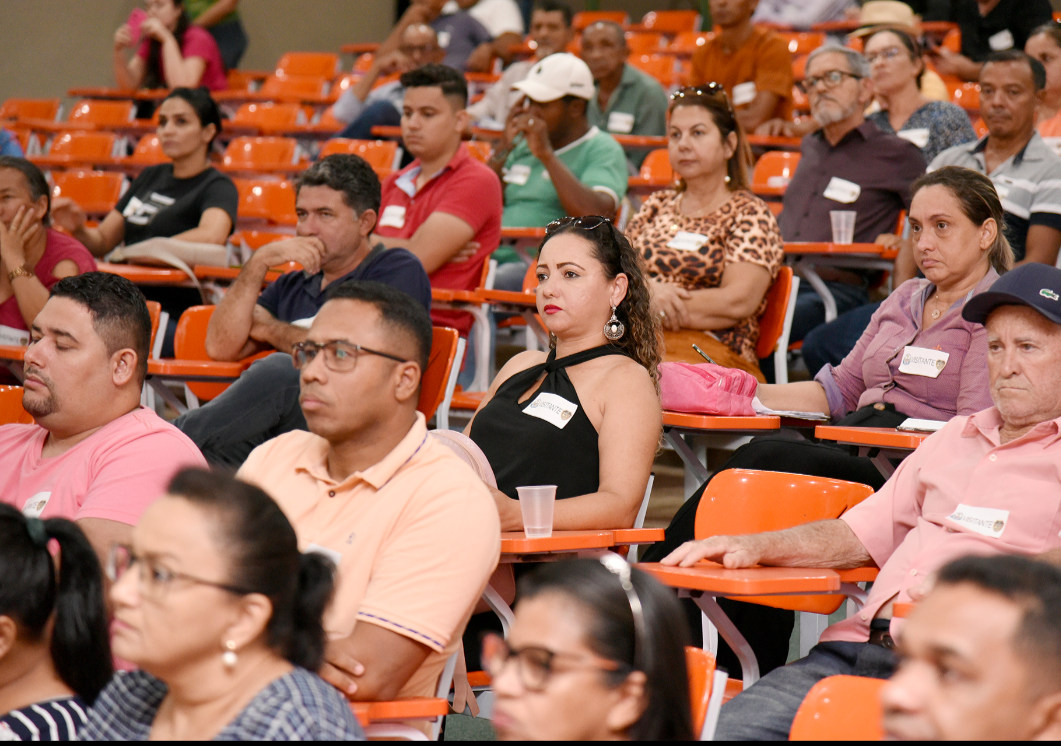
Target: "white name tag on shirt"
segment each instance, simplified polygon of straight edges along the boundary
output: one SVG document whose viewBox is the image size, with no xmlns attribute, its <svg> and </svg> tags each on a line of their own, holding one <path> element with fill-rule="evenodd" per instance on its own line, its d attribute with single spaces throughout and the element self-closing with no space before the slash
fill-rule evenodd
<svg viewBox="0 0 1061 746">
<path fill-rule="evenodd" d="M 846 204 L 850 204 L 856 201 L 860 195 L 861 191 L 861 187 L 857 184 L 834 176 L 830 181 L 826 189 L 823 194 L 825 198 Z"/>
<path fill-rule="evenodd" d="M 704 235 L 690 232 L 680 231 L 665 245 L 669 248 L 685 251 L 697 251 L 707 242 L 708 238 Z"/>
<path fill-rule="evenodd" d="M 51 492 L 41 492 L 32 496 L 24 505 L 22 512 L 25 517 L 30 518 L 39 518 L 49 501 L 52 494 Z"/>
<path fill-rule="evenodd" d="M 996 539 L 1001 537 L 1008 521 L 1009 511 L 998 509 L 975 507 L 959 504 L 955 510 L 947 519 L 957 525 L 973 532 Z"/>
<path fill-rule="evenodd" d="M 17 329 L 0 324 L 0 345 L 17 346 L 27 346 L 30 340 L 30 335 L 28 331 Z"/>
<path fill-rule="evenodd" d="M 633 114 L 622 112 L 612 112 L 609 116 L 607 124 L 607 129 L 612 132 L 627 134 L 631 132 L 634 125 L 635 119 Z"/>
<path fill-rule="evenodd" d="M 306 318 L 300 319 L 290 322 L 292 326 L 308 330 L 311 326 L 315 318 L 315 316 Z"/>
<path fill-rule="evenodd" d="M 579 406 L 559 396 L 549 393 L 540 393 L 523 411 L 523 413 L 543 420 L 560 429 L 565 428 L 577 410 Z"/>
<path fill-rule="evenodd" d="M 452 38 L 452 33 L 449 31 L 439 31 L 437 34 L 438 45 L 443 49 L 449 48 L 448 47 Z"/>
<path fill-rule="evenodd" d="M 949 353 L 937 350 L 909 346 L 905 346 L 899 371 L 907 374 L 935 378 L 942 372 L 949 358 Z"/>
<path fill-rule="evenodd" d="M 404 227 L 406 215 L 406 207 L 398 205 L 388 205 L 383 209 L 383 213 L 379 220 L 379 226 L 384 227 L 392 227 L 400 229 Z"/>
<path fill-rule="evenodd" d="M 930 130 L 926 128 L 916 128 L 918 129 L 901 130 L 897 132 L 897 136 L 912 143 L 919 148 L 924 148 L 928 143 L 930 136 Z"/>
<path fill-rule="evenodd" d="M 505 171 L 503 178 L 503 182 L 519 185 L 525 185 L 529 178 L 531 171 L 531 166 L 524 164 L 514 164 Z"/>
<path fill-rule="evenodd" d="M 1001 51 L 1010 49 L 1014 47 L 1015 41 L 1013 34 L 1009 29 L 1005 29 L 988 38 L 989 47 L 994 51 Z"/>
<path fill-rule="evenodd" d="M 755 98 L 757 94 L 757 89 L 753 80 L 742 84 L 735 85 L 732 90 L 732 99 L 734 106 L 739 106 L 751 103 Z"/>
<path fill-rule="evenodd" d="M 342 554 L 334 550 L 312 543 L 306 546 L 305 553 L 317 553 L 327 558 L 332 561 L 334 565 L 338 568 L 342 559 Z"/>
</svg>

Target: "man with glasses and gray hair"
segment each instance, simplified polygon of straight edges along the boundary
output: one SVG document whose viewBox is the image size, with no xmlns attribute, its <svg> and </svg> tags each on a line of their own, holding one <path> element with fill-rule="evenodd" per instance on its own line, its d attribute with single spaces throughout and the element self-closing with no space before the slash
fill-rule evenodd
<svg viewBox="0 0 1061 746">
<path fill-rule="evenodd" d="M 824 46 L 810 53 L 802 86 L 809 98 L 812 114 L 822 129 L 803 138 L 800 163 L 785 193 L 779 224 L 785 242 L 828 242 L 832 240 L 830 211 L 855 211 L 854 242 L 873 243 L 879 235 L 895 232 L 900 212 L 910 207 L 909 187 L 925 170 L 926 164 L 919 148 L 902 138 L 885 133 L 863 116 L 872 95 L 868 64 L 860 53 L 838 46 Z M 870 278 L 866 272 L 824 267 L 818 269 L 835 300 L 839 314 L 867 303 Z M 819 295 L 807 284 L 801 285 L 790 338 L 796 342 L 825 320 L 825 306 Z"/>
<path fill-rule="evenodd" d="M 445 662 L 458 649 L 465 626 L 499 559 L 500 522 L 494 500 L 483 481 L 451 449 L 428 434 L 424 416 L 415 409 L 432 342 L 432 324 L 427 310 L 408 294 L 379 282 L 355 281 L 335 286 L 291 359 L 300 374 L 300 403 L 310 432 L 290 431 L 254 449 L 236 476 L 265 490 L 278 502 L 296 530 L 301 548 L 330 556 L 337 568 L 335 595 L 323 622 L 329 639 L 321 675 L 356 701 L 433 696 Z"/>
</svg>

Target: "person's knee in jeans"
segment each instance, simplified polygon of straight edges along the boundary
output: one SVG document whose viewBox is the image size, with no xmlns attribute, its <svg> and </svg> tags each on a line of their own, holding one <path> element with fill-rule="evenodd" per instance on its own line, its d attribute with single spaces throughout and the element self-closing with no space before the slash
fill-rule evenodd
<svg viewBox="0 0 1061 746">
<path fill-rule="evenodd" d="M 494 277 L 494 288 L 500 290 L 504 290 L 516 292 L 522 291 L 524 278 L 528 269 L 528 264 L 522 260 L 513 261 L 498 265 Z"/>
<path fill-rule="evenodd" d="M 376 126 L 396 126 L 400 124 L 401 114 L 389 101 L 378 101 L 367 106 L 356 119 L 347 126 L 337 137 L 356 139 L 375 139 L 371 132 L 372 128 Z"/>
</svg>

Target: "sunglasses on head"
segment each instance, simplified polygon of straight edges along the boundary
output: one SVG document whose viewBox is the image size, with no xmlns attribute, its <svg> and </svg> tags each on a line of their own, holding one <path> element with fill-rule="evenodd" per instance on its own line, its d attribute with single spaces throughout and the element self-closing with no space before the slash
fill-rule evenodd
<svg viewBox="0 0 1061 746">
<path fill-rule="evenodd" d="M 687 86 L 680 88 L 672 94 L 670 98 L 672 102 L 695 97 L 720 97 L 725 103 L 728 110 L 732 113 L 733 109 L 730 100 L 725 90 L 724 86 L 716 82 L 710 82 L 703 85 L 697 86 Z"/>
</svg>

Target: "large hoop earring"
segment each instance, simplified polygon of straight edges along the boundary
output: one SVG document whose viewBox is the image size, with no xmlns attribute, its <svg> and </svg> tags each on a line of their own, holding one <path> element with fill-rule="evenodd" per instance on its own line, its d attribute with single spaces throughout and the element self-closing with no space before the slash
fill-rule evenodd
<svg viewBox="0 0 1061 746">
<path fill-rule="evenodd" d="M 612 305 L 612 313 L 610 318 L 606 323 L 604 327 L 604 334 L 607 339 L 613 342 L 622 338 L 625 332 L 625 327 L 621 321 L 616 317 L 616 307 Z"/>
</svg>

